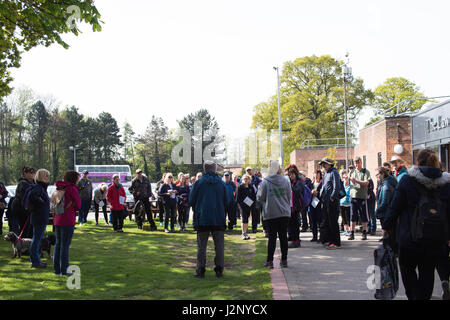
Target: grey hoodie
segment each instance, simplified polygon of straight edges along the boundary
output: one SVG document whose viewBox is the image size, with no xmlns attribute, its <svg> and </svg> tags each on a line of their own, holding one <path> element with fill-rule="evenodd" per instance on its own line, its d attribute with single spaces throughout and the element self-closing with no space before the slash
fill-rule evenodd
<svg viewBox="0 0 450 320">
<path fill-rule="evenodd" d="M 267 220 L 291 216 L 291 207 L 292 195 L 290 183 L 286 177 L 278 174 L 274 174 L 265 178 L 259 187 L 257 194 L 257 201 L 262 203 L 263 207 L 263 219 Z"/>
</svg>

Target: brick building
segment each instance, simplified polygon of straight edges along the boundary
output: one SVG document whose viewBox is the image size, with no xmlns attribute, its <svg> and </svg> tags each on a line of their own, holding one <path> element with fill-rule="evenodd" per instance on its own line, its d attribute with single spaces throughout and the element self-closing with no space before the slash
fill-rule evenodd
<svg viewBox="0 0 450 320">
<path fill-rule="evenodd" d="M 401 116 L 399 117 L 387 117 L 366 127 L 359 131 L 359 145 L 348 148 L 348 157 L 350 161 L 356 156 L 360 156 L 363 161 L 363 166 L 370 171 L 372 178 L 375 178 L 375 171 L 377 167 L 382 166 L 383 162 L 389 161 L 395 155 L 399 155 L 404 161 L 408 169 L 412 164 L 411 118 L 408 116 Z M 329 148 L 321 148 L 311 149 L 297 149 L 291 152 L 290 157 L 290 163 L 296 164 L 299 169 L 305 171 L 308 177 L 313 177 L 314 170 L 318 168 L 318 161 L 329 154 Z M 339 146 L 336 151 L 337 168 L 344 167 L 345 163 L 345 148 Z M 403 150 L 400 154 L 394 153 L 394 146 L 401 145 Z"/>
</svg>

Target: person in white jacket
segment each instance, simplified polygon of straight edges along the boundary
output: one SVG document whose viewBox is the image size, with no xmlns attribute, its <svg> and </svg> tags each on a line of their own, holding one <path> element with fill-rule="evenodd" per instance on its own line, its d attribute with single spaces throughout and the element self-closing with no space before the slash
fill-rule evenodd
<svg viewBox="0 0 450 320">
<path fill-rule="evenodd" d="M 273 268 L 273 258 L 276 246 L 277 234 L 280 240 L 281 256 L 280 266 L 286 269 L 287 265 L 288 244 L 287 233 L 288 225 L 291 214 L 291 206 L 292 196 L 290 183 L 288 179 L 282 175 L 282 170 L 278 161 L 272 160 L 269 167 L 269 175 L 264 179 L 259 188 L 257 194 L 257 201 L 262 204 L 263 220 L 267 223 L 268 237 L 268 253 L 266 262 L 264 266 Z"/>
</svg>

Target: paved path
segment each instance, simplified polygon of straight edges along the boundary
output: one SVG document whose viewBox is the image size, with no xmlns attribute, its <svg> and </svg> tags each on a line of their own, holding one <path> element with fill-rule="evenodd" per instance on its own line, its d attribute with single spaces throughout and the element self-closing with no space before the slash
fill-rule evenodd
<svg viewBox="0 0 450 320">
<path fill-rule="evenodd" d="M 354 241 L 348 241 L 346 236 L 341 235 L 342 248 L 337 250 L 327 250 L 320 244 L 308 241 L 312 238 L 312 233 L 301 233 L 302 248 L 288 249 L 288 268 L 282 269 L 289 291 L 290 299 L 295 300 L 374 300 L 375 290 L 367 289 L 367 280 L 370 275 L 366 273 L 367 267 L 373 264 L 373 251 L 379 244 L 380 235 L 374 236 L 369 236 L 367 241 L 360 240 L 362 234 L 356 233 Z M 436 271 L 433 299 L 441 299 L 441 287 L 439 279 Z M 404 288 L 400 279 L 400 286 L 396 300 L 406 299 Z M 279 255 L 279 242 L 276 249 Z M 274 299 L 283 297 L 274 295 Z"/>
</svg>

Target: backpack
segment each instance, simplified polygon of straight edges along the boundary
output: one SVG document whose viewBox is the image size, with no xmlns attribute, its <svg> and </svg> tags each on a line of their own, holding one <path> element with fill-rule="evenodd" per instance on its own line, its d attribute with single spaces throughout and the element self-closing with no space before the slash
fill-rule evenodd
<svg viewBox="0 0 450 320">
<path fill-rule="evenodd" d="M 410 223 L 411 240 L 416 243 L 431 244 L 445 244 L 448 240 L 448 236 L 447 207 L 446 203 L 442 201 L 439 196 L 441 189 L 437 189 L 433 191 L 427 189 L 418 182 L 419 190 L 419 201 L 413 212 Z"/>
<path fill-rule="evenodd" d="M 339 178 L 340 184 L 340 191 L 339 189 L 338 194 L 339 200 L 345 197 L 346 197 L 347 193 L 346 192 L 345 187 L 342 180 L 340 179 Z"/>
<path fill-rule="evenodd" d="M 374 264 L 379 268 L 380 274 L 379 273 L 380 279 L 379 286 L 376 290 L 374 297 L 379 300 L 390 300 L 394 299 L 399 288 L 399 273 L 397 264 L 397 260 L 395 254 L 393 250 L 388 243 L 387 239 L 385 239 L 382 244 L 378 246 L 378 248 L 374 250 Z"/>
<path fill-rule="evenodd" d="M 312 199 L 312 192 L 310 188 L 306 185 L 303 186 L 304 190 L 302 200 L 303 208 L 307 208 L 311 203 Z"/>
<path fill-rule="evenodd" d="M 30 200 L 30 196 L 34 186 L 33 184 L 28 184 L 23 191 L 23 196 L 21 202 L 23 208 L 28 211 L 31 211 L 32 209 Z"/>
<path fill-rule="evenodd" d="M 50 211 L 60 215 L 65 213 L 65 190 L 58 190 L 54 191 L 51 197 L 50 204 Z"/>
</svg>

